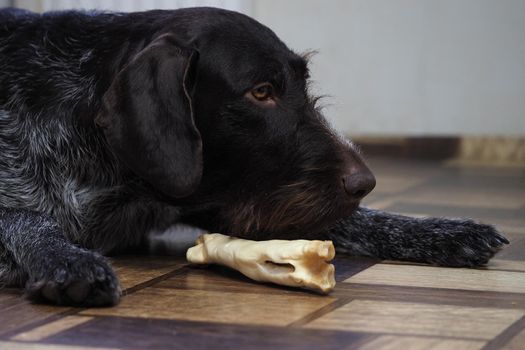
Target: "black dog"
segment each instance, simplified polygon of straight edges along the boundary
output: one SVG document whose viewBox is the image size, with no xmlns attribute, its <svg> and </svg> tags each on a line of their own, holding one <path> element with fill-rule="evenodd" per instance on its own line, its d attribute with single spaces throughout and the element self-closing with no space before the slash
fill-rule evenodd
<svg viewBox="0 0 525 350">
<path fill-rule="evenodd" d="M 210 8 L 120 14 L 71 12 L 39 14 L 9 9 L 0 12 L 0 283 L 24 285 L 30 298 L 62 304 L 104 305 L 118 303 L 120 292 L 115 274 L 101 255 L 141 244 L 148 230 L 166 228 L 177 222 L 255 239 L 280 238 L 333 238 L 339 251 L 390 259 L 402 259 L 451 266 L 474 266 L 486 263 L 506 241 L 493 227 L 467 220 L 417 219 L 398 216 L 358 207 L 359 201 L 372 190 L 376 181 L 350 143 L 330 129 L 307 93 L 308 68 L 305 59 L 289 50 L 270 29 L 241 14 Z"/>
</svg>

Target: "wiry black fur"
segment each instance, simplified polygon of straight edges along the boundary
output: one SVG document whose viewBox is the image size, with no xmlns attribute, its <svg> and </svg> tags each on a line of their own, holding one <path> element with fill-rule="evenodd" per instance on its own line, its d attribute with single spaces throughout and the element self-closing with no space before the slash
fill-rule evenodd
<svg viewBox="0 0 525 350">
<path fill-rule="evenodd" d="M 76 12 L 38 14 L 12 9 L 0 10 L 0 284 L 25 284 L 30 298 L 64 304 L 104 305 L 117 303 L 120 293 L 117 279 L 102 255 L 142 244 L 148 231 L 165 229 L 178 221 L 211 230 L 257 239 L 276 238 L 332 238 L 341 252 L 454 266 L 475 266 L 486 263 L 506 240 L 491 227 L 465 220 L 407 218 L 358 207 L 360 196 L 346 194 L 341 179 L 345 174 L 369 172 L 352 145 L 330 129 L 307 93 L 307 62 L 287 48 L 269 29 L 244 15 L 218 9 L 200 8 L 125 14 Z M 275 105 L 268 106 L 249 99 L 250 90 L 260 82 L 272 82 L 277 94 Z"/>
<path fill-rule="evenodd" d="M 361 207 L 350 218 L 338 221 L 329 231 L 328 236 L 338 243 L 338 251 L 348 254 L 369 256 L 383 259 L 404 260 L 444 266 L 459 267 L 464 266 L 473 267 L 486 264 L 493 255 L 508 241 L 495 230 L 493 226 L 478 223 L 468 219 L 416 218 L 392 214 Z"/>
</svg>

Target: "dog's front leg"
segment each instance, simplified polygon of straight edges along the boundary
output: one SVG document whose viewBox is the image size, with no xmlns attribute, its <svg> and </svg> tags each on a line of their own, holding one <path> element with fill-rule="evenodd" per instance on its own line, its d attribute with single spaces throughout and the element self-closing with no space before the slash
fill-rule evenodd
<svg viewBox="0 0 525 350">
<path fill-rule="evenodd" d="M 63 305 L 112 305 L 118 302 L 120 295 L 120 288 L 115 274 L 104 258 L 98 254 L 78 247 L 69 242 L 56 222 L 47 215 L 26 210 L 0 208 L 0 242 L 10 259 L 10 263 L 22 271 L 25 277 L 26 291 L 29 298 L 33 300 L 50 302 Z"/>
<path fill-rule="evenodd" d="M 360 207 L 353 215 L 340 221 L 328 231 L 329 238 L 333 240 L 337 250 L 348 254 L 369 256 L 382 259 L 403 260 L 446 266 L 479 266 L 487 263 L 502 246 L 508 243 L 507 239 L 497 232 L 495 228 L 489 225 L 480 224 L 468 219 L 416 218 L 392 214 L 366 208 Z"/>
</svg>

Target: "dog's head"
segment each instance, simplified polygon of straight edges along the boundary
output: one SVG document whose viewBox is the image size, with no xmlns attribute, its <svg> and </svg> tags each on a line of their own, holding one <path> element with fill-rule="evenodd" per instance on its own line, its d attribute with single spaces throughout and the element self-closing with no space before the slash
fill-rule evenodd
<svg viewBox="0 0 525 350">
<path fill-rule="evenodd" d="M 103 111 L 97 119 L 114 151 L 132 170 L 159 191 L 183 207 L 186 221 L 209 229 L 254 238 L 300 235 L 317 231 L 341 217 L 349 214 L 375 186 L 375 179 L 350 143 L 335 133 L 328 125 L 316 106 L 316 99 L 308 95 L 308 69 L 306 59 L 289 50 L 272 31 L 250 18 L 233 12 L 214 9 L 189 9 L 178 11 L 168 29 L 163 30 L 120 71 L 105 95 Z"/>
</svg>

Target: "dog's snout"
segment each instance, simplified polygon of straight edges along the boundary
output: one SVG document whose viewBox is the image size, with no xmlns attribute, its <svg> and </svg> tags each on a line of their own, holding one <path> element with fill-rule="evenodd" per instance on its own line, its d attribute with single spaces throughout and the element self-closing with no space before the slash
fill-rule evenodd
<svg viewBox="0 0 525 350">
<path fill-rule="evenodd" d="M 362 169 L 345 174 L 342 178 L 343 187 L 346 193 L 351 199 L 355 201 L 359 201 L 371 192 L 374 188 L 376 184 L 376 180 L 374 176 L 371 171 L 365 168 L 366 169 Z"/>
</svg>

